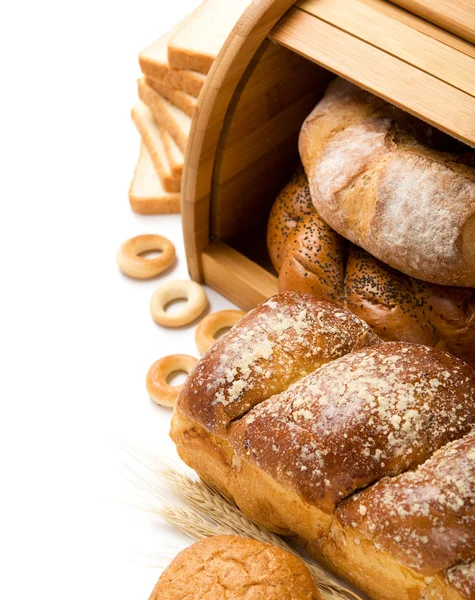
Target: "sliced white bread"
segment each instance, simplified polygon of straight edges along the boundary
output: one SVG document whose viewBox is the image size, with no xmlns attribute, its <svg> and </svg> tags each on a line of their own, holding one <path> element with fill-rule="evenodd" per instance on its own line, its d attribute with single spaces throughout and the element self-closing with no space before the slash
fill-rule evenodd
<svg viewBox="0 0 475 600">
<path fill-rule="evenodd" d="M 148 46 L 139 53 L 139 63 L 142 71 L 146 78 L 150 80 L 149 84 L 156 89 L 154 83 L 158 82 L 173 89 L 181 90 L 194 97 L 198 97 L 206 78 L 204 74 L 194 71 L 189 70 L 175 69 L 170 66 L 168 62 L 168 41 L 170 37 L 178 28 L 166 34 Z"/>
<path fill-rule="evenodd" d="M 148 106 L 156 120 L 162 128 L 168 131 L 182 152 L 185 153 L 187 143 L 191 126 L 191 119 L 188 115 L 165 99 L 163 96 L 147 85 L 144 78 L 138 79 L 138 93 L 140 100 Z"/>
<path fill-rule="evenodd" d="M 165 83 L 162 80 L 146 78 L 144 83 L 159 93 L 172 104 L 181 110 L 191 118 L 192 118 L 196 108 L 197 103 L 197 99 L 193 96 L 181 90 L 177 90 Z"/>
<path fill-rule="evenodd" d="M 252 0 L 205 0 L 179 28 L 172 32 L 168 40 L 168 62 L 172 68 L 193 70 L 207 74 L 226 39 L 247 7 L 251 4 Z"/>
<path fill-rule="evenodd" d="M 164 143 L 158 126 L 150 110 L 144 103 L 139 101 L 132 109 L 132 117 L 135 124 L 149 153 L 158 175 L 162 183 L 164 190 L 168 192 L 180 192 L 181 186 L 181 178 L 173 173 L 168 161 Z"/>
<path fill-rule="evenodd" d="M 135 212 L 142 214 L 176 214 L 180 212 L 180 193 L 168 193 L 163 187 L 161 180 L 158 176 L 152 159 L 144 143 L 142 142 L 139 159 L 137 164 L 129 191 L 129 199 L 131 207 Z"/>
<path fill-rule="evenodd" d="M 159 128 L 168 162 L 173 176 L 177 178 L 181 178 L 183 172 L 184 162 L 184 155 L 168 132 L 159 124 Z"/>
</svg>

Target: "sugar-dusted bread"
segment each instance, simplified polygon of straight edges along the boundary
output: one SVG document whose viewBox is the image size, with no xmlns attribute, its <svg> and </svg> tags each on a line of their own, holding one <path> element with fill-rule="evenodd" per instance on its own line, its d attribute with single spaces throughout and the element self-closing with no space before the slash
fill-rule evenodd
<svg viewBox="0 0 475 600">
<path fill-rule="evenodd" d="M 420 600 L 439 600 L 442 598 L 445 600 L 473 600 L 475 597 L 475 561 L 460 563 L 432 579 L 422 595 Z"/>
<path fill-rule="evenodd" d="M 225 433 L 230 425 L 263 400 L 286 390 L 289 386 L 327 362 L 332 361 L 352 351 L 381 341 L 367 325 L 349 312 L 319 301 L 313 297 L 295 293 L 287 293 L 269 300 L 247 314 L 239 321 L 239 325 L 217 341 L 203 357 L 194 371 L 195 377 L 187 380 L 180 405 L 182 412 L 206 426 L 211 431 L 218 434 Z M 201 381 L 200 387 L 194 384 L 197 380 Z"/>
<path fill-rule="evenodd" d="M 325 223 L 313 206 L 307 179 L 303 170 L 299 169 L 277 198 L 272 208 L 268 223 L 267 238 L 268 250 L 274 266 L 279 274 L 279 290 L 308 292 L 321 300 L 328 300 L 345 307 L 367 322 L 382 339 L 411 342 L 442 347 L 475 367 L 475 289 L 444 286 L 424 282 L 406 275 L 386 265 L 341 236 Z"/>
<path fill-rule="evenodd" d="M 299 144 L 300 153 L 309 181 L 313 203 L 321 216 L 333 229 L 383 262 L 412 277 L 438 284 L 475 287 L 475 168 L 468 166 L 475 155 L 467 156 L 433 149 L 436 133 L 430 127 L 374 96 L 341 79 L 336 79 L 329 86 L 325 95 L 305 121 L 301 130 Z"/>
<path fill-rule="evenodd" d="M 185 152 L 191 125 L 191 121 L 190 117 L 163 97 L 163 96 L 147 85 L 144 78 L 138 79 L 138 94 L 141 101 L 149 108 L 157 123 L 170 134 L 181 151 Z"/>
<path fill-rule="evenodd" d="M 167 192 L 164 189 L 161 181 L 157 174 L 155 167 L 146 146 L 142 143 L 140 151 L 140 155 L 129 191 L 129 199 L 131 207 L 135 212 L 143 214 L 174 214 L 180 212 L 180 194 Z"/>
<path fill-rule="evenodd" d="M 472 467 L 456 468 L 455 450 L 464 451 L 468 464 L 474 460 L 473 451 L 462 443 L 447 445 L 470 434 L 475 424 L 475 373 L 466 363 L 440 350 L 420 345 L 391 342 L 381 343 L 362 321 L 346 310 L 299 293 L 286 293 L 274 297 L 250 312 L 202 358 L 186 382 L 174 410 L 171 435 L 183 460 L 234 502 L 254 520 L 281 534 L 297 534 L 310 552 L 347 579 L 355 579 L 352 564 L 364 564 L 366 576 L 358 579 L 359 587 L 375 600 L 417 600 L 433 580 L 424 578 L 429 570 L 434 578 L 445 576 L 446 571 L 468 556 L 475 541 L 475 527 L 457 520 L 471 515 L 475 505 L 475 489 L 467 481 Z M 425 498 L 423 471 L 433 478 L 436 497 L 444 493 L 453 506 L 444 524 L 456 523 L 455 539 L 462 534 L 467 538 L 446 547 L 444 560 L 437 564 L 425 556 L 416 564 L 405 554 L 372 542 L 361 549 L 356 541 L 348 550 L 342 542 L 335 551 L 352 559 L 334 559 L 328 542 L 341 509 L 354 498 L 407 477 L 417 488 L 416 497 Z M 395 545 L 411 522 L 410 514 L 405 523 L 388 512 L 379 526 L 391 529 Z M 368 583 L 373 578 L 384 577 L 385 591 Z M 413 528 L 424 527 L 417 514 L 413 514 Z M 362 526 L 354 526 L 354 535 L 366 532 Z M 431 523 L 426 525 L 436 539 L 437 533 Z M 366 509 L 357 507 L 363 517 Z"/>
<path fill-rule="evenodd" d="M 205 74 L 208 73 L 217 55 L 234 26 L 246 9 L 251 4 L 252 0 L 205 0 L 187 19 L 185 23 L 173 33 L 168 41 L 168 59 L 171 66 L 177 69 L 191 69 Z"/>
<path fill-rule="evenodd" d="M 142 72 L 146 78 L 148 85 L 156 89 L 156 84 L 164 85 L 177 90 L 181 90 L 195 97 L 198 97 L 204 83 L 206 76 L 200 72 L 184 69 L 173 69 L 168 62 L 168 41 L 173 34 L 183 23 L 151 44 L 139 53 L 139 61 Z"/>
<path fill-rule="evenodd" d="M 396 577 L 411 583 L 399 583 L 400 587 L 410 587 L 413 598 L 419 598 L 427 585 L 427 578 L 441 576 L 438 587 L 454 578 L 453 571 L 445 572 L 456 563 L 470 561 L 475 557 L 475 431 L 444 446 L 416 470 L 406 472 L 396 477 L 383 479 L 373 486 L 342 502 L 335 514 L 330 530 L 318 543 L 318 551 L 334 570 L 343 574 L 356 585 L 366 590 L 371 590 L 370 595 L 390 600 L 394 598 L 393 586 Z M 400 569 L 400 564 L 407 565 L 408 570 Z M 474 579 L 472 566 L 468 571 Z M 439 598 L 446 598 L 442 592 Z"/>
<path fill-rule="evenodd" d="M 278 547 L 248 538 L 230 535 L 210 537 L 195 543 L 178 554 L 160 577 L 149 600 L 240 600 L 321 600 L 321 596 L 309 571 L 302 560 Z"/>
<path fill-rule="evenodd" d="M 156 170 L 159 176 L 165 191 L 175 193 L 179 193 L 181 188 L 181 173 L 174 173 L 168 161 L 167 154 L 160 130 L 151 111 L 143 102 L 139 101 L 132 109 L 132 118 L 136 126 L 149 153 Z"/>
</svg>

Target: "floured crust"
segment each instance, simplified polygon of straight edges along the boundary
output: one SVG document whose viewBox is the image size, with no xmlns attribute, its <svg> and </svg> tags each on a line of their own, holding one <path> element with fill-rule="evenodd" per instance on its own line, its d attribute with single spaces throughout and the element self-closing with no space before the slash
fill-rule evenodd
<svg viewBox="0 0 475 600">
<path fill-rule="evenodd" d="M 349 312 L 302 294 L 287 292 L 269 300 L 247 314 L 228 335 L 219 339 L 204 356 L 195 369 L 193 378 L 188 378 L 178 401 L 181 412 L 202 424 L 214 433 L 222 433 L 226 431 L 230 423 L 267 398 L 284 390 L 291 384 L 325 363 L 354 350 L 380 342 L 367 325 Z"/>
<path fill-rule="evenodd" d="M 212 434 L 200 425 L 185 416 L 175 406 L 170 434 L 177 447 L 178 452 L 183 461 L 197 471 L 202 478 L 211 484 L 224 495 L 240 507 L 242 511 L 259 524 L 280 535 L 291 535 L 296 534 L 304 540 L 315 540 L 330 526 L 331 515 L 307 503 L 297 494 L 273 479 L 270 475 L 250 462 L 237 456 L 225 438 Z"/>
<path fill-rule="evenodd" d="M 230 535 L 205 538 L 180 552 L 162 574 L 153 591 L 149 600 L 226 600 L 265 600 L 269 598 L 276 600 L 321 600 L 321 596 L 309 571 L 301 559 L 278 547 L 255 540 L 237 536 Z"/>
<path fill-rule="evenodd" d="M 329 87 L 325 96 L 304 123 L 299 144 L 301 155 L 309 180 L 313 202 L 323 219 L 337 232 L 391 266 L 413 277 L 444 285 L 475 286 L 475 171 L 462 156 L 429 149 L 424 144 L 431 142 L 432 130 L 403 112 L 342 80 L 335 80 Z"/>
<path fill-rule="evenodd" d="M 383 479 L 369 489 L 355 495 L 340 506 L 336 513 L 336 518 L 343 527 L 352 529 L 373 542 L 376 547 L 386 550 L 403 563 L 425 575 L 432 576 L 458 562 L 470 559 L 475 556 L 475 431 L 460 439 L 445 445 L 415 471 L 407 472 L 397 477 Z"/>
<path fill-rule="evenodd" d="M 470 368 L 446 353 L 427 347 L 389 342 L 345 355 L 322 366 L 283 392 L 262 402 L 231 427 L 229 440 L 234 450 L 312 503 L 329 512 L 333 511 L 337 503 L 357 489 L 363 488 L 387 475 L 394 475 L 415 467 L 424 461 L 443 444 L 469 431 L 475 420 L 474 390 L 475 376 Z"/>
<path fill-rule="evenodd" d="M 251 311 L 205 355 L 190 375 L 175 407 L 171 432 L 181 458 L 256 521 L 280 534 L 295 534 L 308 550 L 345 578 L 354 581 L 375 600 L 416 600 L 437 577 L 470 553 L 475 540 L 475 531 L 470 522 L 459 524 L 452 510 L 448 515 L 469 537 L 463 541 L 464 554 L 452 544 L 433 544 L 431 559 L 415 564 L 405 553 L 375 543 L 364 527 L 343 522 L 337 515 L 355 500 L 406 478 L 413 482 L 415 497 L 426 498 L 425 484 L 419 473 L 427 472 L 448 495 L 453 483 L 469 512 L 475 507 L 475 489 L 462 493 L 460 486 L 466 486 L 466 470 L 443 462 L 458 448 L 470 457 L 463 441 L 447 445 L 469 433 L 475 422 L 475 372 L 463 362 L 440 350 L 406 343 L 380 343 L 375 339 L 357 335 L 359 341 L 336 358 L 326 347 L 321 331 L 327 328 L 345 330 L 349 325 L 333 311 L 350 320 L 350 340 L 361 325 L 347 312 L 301 294 L 283 294 Z M 317 332 L 311 332 L 324 359 L 309 375 L 298 374 L 296 367 L 308 358 L 301 352 L 309 340 L 301 330 L 301 309 L 306 304 Z M 249 373 L 238 397 L 222 404 L 243 372 Z M 283 318 L 300 323 L 290 338 L 285 338 L 285 328 L 274 326 Z M 395 518 L 391 536 L 404 535 L 403 525 Z M 370 513 L 369 501 L 362 510 L 360 501 L 356 509 L 362 518 Z M 268 349 L 257 353 L 249 363 L 249 350 L 261 347 Z M 272 331 L 278 334 L 270 346 L 265 342 Z M 285 363 L 277 360 L 285 347 Z M 245 360 L 244 372 L 236 361 Z M 420 524 L 415 515 L 414 529 Z M 387 516 L 390 531 L 392 515 Z M 229 367 L 229 378 L 222 377 Z"/>
<path fill-rule="evenodd" d="M 361 248 L 352 244 L 331 229 L 312 207 L 307 179 L 300 170 L 292 179 L 275 201 L 269 218 L 267 236 L 269 253 L 279 273 L 279 291 L 293 290 L 309 293 L 321 300 L 328 300 L 345 307 L 367 322 L 382 339 L 404 341 L 440 347 L 449 351 L 474 366 L 475 362 L 475 290 L 431 284 L 408 276 L 378 260 Z"/>
<path fill-rule="evenodd" d="M 430 583 L 422 596 L 422 600 L 440 600 L 442 597 L 445 600 L 473 600 L 475 597 L 475 560 L 467 563 L 461 563 L 449 569 L 437 577 Z"/>
</svg>

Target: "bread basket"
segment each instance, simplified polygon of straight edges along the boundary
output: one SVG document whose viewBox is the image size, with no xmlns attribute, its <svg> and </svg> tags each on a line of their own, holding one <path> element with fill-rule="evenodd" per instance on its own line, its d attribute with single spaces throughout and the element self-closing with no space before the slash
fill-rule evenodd
<svg viewBox="0 0 475 600">
<path fill-rule="evenodd" d="M 448 2 L 401 0 L 394 3 L 383 0 L 305 0 L 295 3 L 290 0 L 255 0 L 242 17 L 227 40 L 209 75 L 198 103 L 187 150 L 181 201 L 186 252 L 191 279 L 211 286 L 246 311 L 277 292 L 277 280 L 265 251 L 265 226 L 272 202 L 298 161 L 297 140 L 301 124 L 335 75 L 339 75 L 475 148 L 475 25 L 475 7 L 463 0 Z"/>
</svg>

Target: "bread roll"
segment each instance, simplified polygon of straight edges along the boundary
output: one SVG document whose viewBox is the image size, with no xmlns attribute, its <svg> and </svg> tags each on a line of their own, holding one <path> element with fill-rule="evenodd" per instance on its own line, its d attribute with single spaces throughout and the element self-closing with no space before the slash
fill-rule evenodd
<svg viewBox="0 0 475 600">
<path fill-rule="evenodd" d="M 151 595 L 149 600 L 249 600 L 321 600 L 321 596 L 309 571 L 301 559 L 275 546 L 251 539 L 230 535 L 205 538 L 179 553 L 160 577 Z"/>
<path fill-rule="evenodd" d="M 310 193 L 303 173 L 299 170 L 276 200 L 272 208 L 268 224 L 267 237 L 269 253 L 279 274 L 279 290 L 309 293 L 321 300 L 327 300 L 349 309 L 368 323 L 383 340 L 404 341 L 442 347 L 475 367 L 475 289 L 435 285 L 409 277 L 379 261 L 364 250 L 352 244 L 331 229 L 311 206 Z"/>
<path fill-rule="evenodd" d="M 330 84 L 325 95 L 303 124 L 299 142 L 300 153 L 309 181 L 313 202 L 320 215 L 334 230 L 387 264 L 413 277 L 438 284 L 475 287 L 475 170 L 462 163 L 468 161 L 459 155 L 428 148 L 434 135 L 431 128 L 383 101 L 343 80 L 337 79 Z"/>
<path fill-rule="evenodd" d="M 408 559 L 404 553 L 381 549 L 370 539 L 363 557 L 354 556 L 355 564 L 364 560 L 368 580 L 385 570 L 386 593 L 372 587 L 365 578 L 357 579 L 361 589 L 377 600 L 418 598 L 430 581 L 425 579 L 427 571 L 437 578 L 470 554 L 475 541 L 475 529 L 470 521 L 462 522 L 475 505 L 475 490 L 464 480 L 471 467 L 457 468 L 461 451 L 473 463 L 473 452 L 462 439 L 459 446 L 446 444 L 469 435 L 475 423 L 475 373 L 466 363 L 438 349 L 406 343 L 380 343 L 369 335 L 365 325 L 348 311 L 298 293 L 287 293 L 275 297 L 248 313 L 199 363 L 187 381 L 174 409 L 171 434 L 181 458 L 256 521 L 280 534 L 297 534 L 313 555 L 326 558 L 328 565 L 346 578 L 353 578 L 351 561 L 334 560 L 328 543 L 344 499 L 372 493 L 385 483 L 408 478 L 419 465 L 420 495 L 425 496 L 423 473 L 436 473 L 437 494 L 459 490 L 459 515 L 448 515 L 445 524 L 455 522 L 457 536 L 467 538 L 434 552 L 437 560 L 422 555 L 420 564 Z M 356 543 L 348 549 L 341 545 L 335 550 L 346 557 L 357 552 Z M 402 525 L 388 513 L 388 531 Z M 251 346 L 257 349 L 253 360 L 241 362 Z M 302 336 L 302 323 L 308 324 L 313 341 Z M 413 529 L 425 525 L 414 514 Z M 436 539 L 438 531 L 428 521 L 427 527 Z M 362 537 L 363 528 L 354 529 Z M 284 380 L 287 370 L 293 374 Z"/>
</svg>

